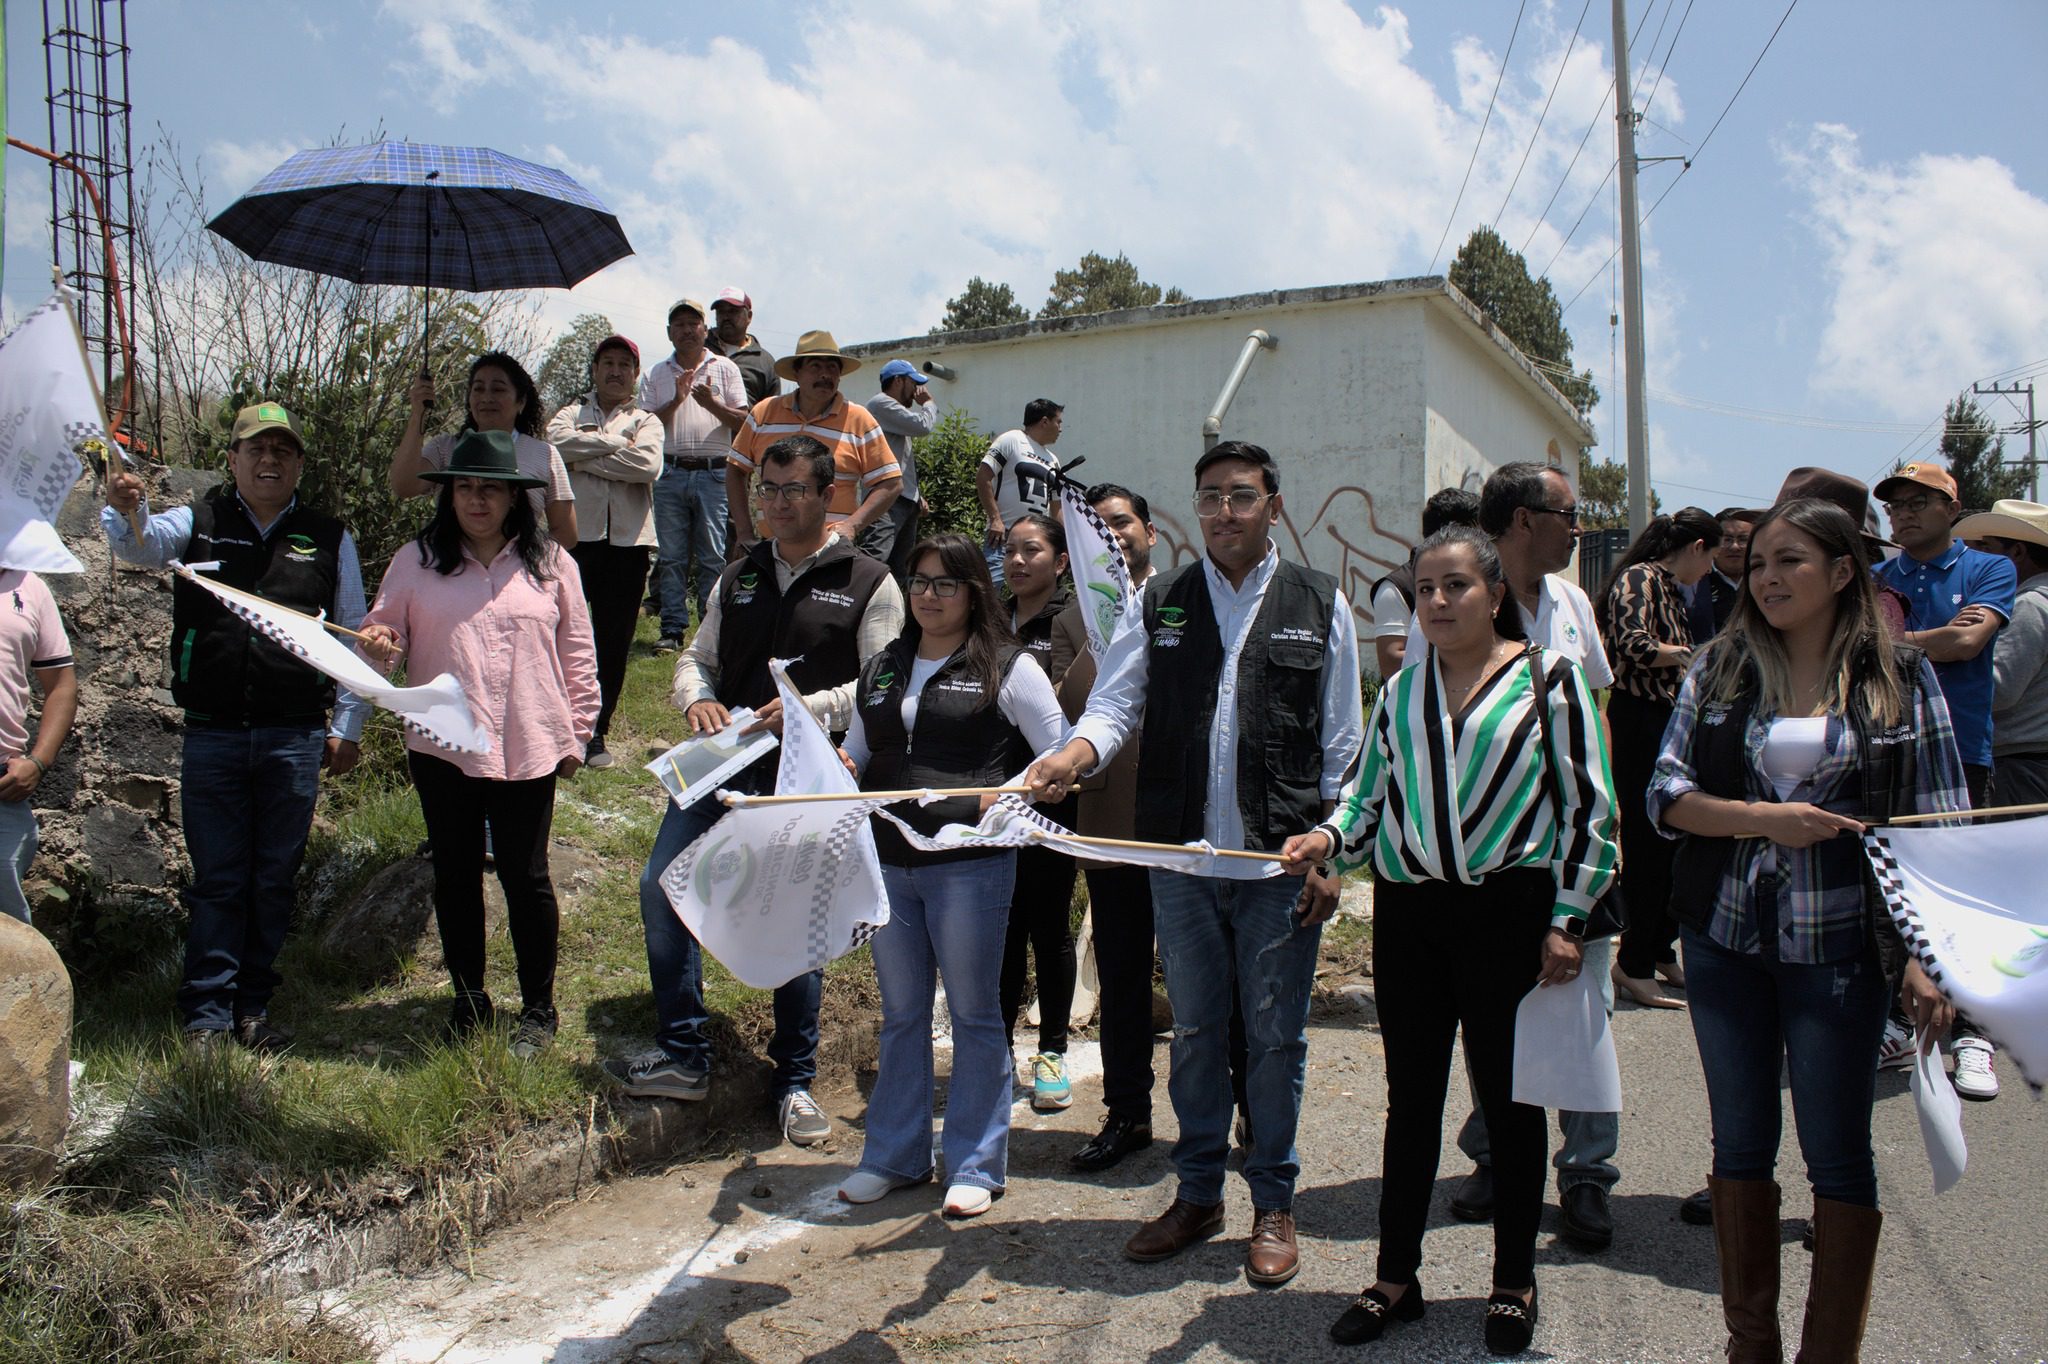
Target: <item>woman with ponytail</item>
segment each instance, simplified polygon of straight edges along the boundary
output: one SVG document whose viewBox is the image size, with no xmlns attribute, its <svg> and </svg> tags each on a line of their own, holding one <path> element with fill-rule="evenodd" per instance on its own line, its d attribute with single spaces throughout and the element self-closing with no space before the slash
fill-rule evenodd
<svg viewBox="0 0 2048 1364">
<path fill-rule="evenodd" d="M 1654 517 L 1607 579 L 1596 600 L 1596 615 L 1615 677 L 1607 708 L 1615 787 L 1619 794 L 1622 885 L 1629 918 L 1612 966 L 1614 986 L 1641 1006 L 1677 1009 L 1685 1004 L 1663 992 L 1658 976 L 1682 988 L 1685 980 L 1675 953 L 1676 926 L 1669 910 L 1673 845 L 1650 823 L 1644 798 L 1679 687 L 1695 647 L 1684 591 L 1705 576 L 1722 536 L 1719 521 L 1702 509 L 1688 506 L 1671 515 Z"/>
</svg>

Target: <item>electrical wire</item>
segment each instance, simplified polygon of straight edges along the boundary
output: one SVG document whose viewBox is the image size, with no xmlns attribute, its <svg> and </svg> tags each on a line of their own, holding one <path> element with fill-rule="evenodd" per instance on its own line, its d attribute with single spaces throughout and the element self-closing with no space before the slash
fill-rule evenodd
<svg viewBox="0 0 2048 1364">
<path fill-rule="evenodd" d="M 1646 222 L 1690 170 L 1745 89 L 1797 5 L 1798 0 L 1790 0 L 1789 4 L 1758 55 L 1691 157 L 1683 161 L 1680 173 L 1641 216 L 1638 222 Z M 1563 307 L 1567 311 L 1598 277 L 1597 270 Z M 1620 249 L 1618 241 L 1607 261 L 1612 261 Z M 1598 270 L 1605 271 L 1608 262 L 1603 262 Z"/>
<path fill-rule="evenodd" d="M 1540 273 L 1540 277 L 1546 277 L 1600 196 L 1602 191 L 1618 169 L 1618 157 L 1610 166 L 1600 182 L 1590 196 L 1571 228 L 1564 236 L 1553 256 Z"/>
<path fill-rule="evenodd" d="M 1451 211 L 1432 257 L 1427 274 L 1432 274 L 1455 220 L 1479 153 L 1501 85 L 1504 79 L 1522 18 L 1526 8 L 1527 0 L 1521 0 L 1508 44 L 1503 56 L 1499 73 L 1484 116 L 1467 169 Z"/>
<path fill-rule="evenodd" d="M 1525 256 L 1537 233 L 1545 223 L 1549 212 L 1564 187 L 1569 181 L 1569 177 L 1607 106 L 1615 87 L 1612 77 L 1606 91 L 1599 102 L 1575 152 L 1542 211 L 1538 214 L 1529 234 L 1520 251 Z"/>
<path fill-rule="evenodd" d="M 1522 176 L 1567 67 L 1592 1 L 1586 0 L 1545 102 L 1522 158 L 1501 206 L 1492 220 L 1493 227 L 1497 230 Z"/>
<path fill-rule="evenodd" d="M 1665 74 L 1668 70 L 1672 54 L 1682 33 L 1694 0 L 1687 0 L 1686 8 L 1670 45 L 1666 48 L 1664 58 L 1659 64 L 1648 95 L 1644 100 L 1637 117 L 1647 122 L 1647 114 L 1653 103 Z M 1654 54 L 1654 41 L 1651 49 Z"/>
</svg>

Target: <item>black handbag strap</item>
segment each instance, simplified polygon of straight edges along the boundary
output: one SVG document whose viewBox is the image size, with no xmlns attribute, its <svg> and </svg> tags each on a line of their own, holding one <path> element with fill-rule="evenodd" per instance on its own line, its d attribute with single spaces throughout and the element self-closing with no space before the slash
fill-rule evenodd
<svg viewBox="0 0 2048 1364">
<path fill-rule="evenodd" d="M 1541 653 L 1540 647 L 1532 643 L 1523 656 L 1530 677 L 1533 701 L 1537 711 L 1542 751 L 1541 764 L 1554 806 L 1554 817 L 1562 824 L 1564 807 L 1561 778 L 1555 769 L 1548 712 L 1548 683 L 1538 665 Z"/>
</svg>

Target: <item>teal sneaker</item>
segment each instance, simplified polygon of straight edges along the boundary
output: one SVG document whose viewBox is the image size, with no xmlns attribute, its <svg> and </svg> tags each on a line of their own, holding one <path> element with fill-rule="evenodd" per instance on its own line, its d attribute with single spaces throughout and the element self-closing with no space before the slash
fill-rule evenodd
<svg viewBox="0 0 2048 1364">
<path fill-rule="evenodd" d="M 1072 1101 L 1072 1090 L 1062 1054 L 1046 1052 L 1032 1057 L 1033 1081 L 1032 1107 L 1039 1111 L 1059 1111 L 1068 1108 Z"/>
</svg>

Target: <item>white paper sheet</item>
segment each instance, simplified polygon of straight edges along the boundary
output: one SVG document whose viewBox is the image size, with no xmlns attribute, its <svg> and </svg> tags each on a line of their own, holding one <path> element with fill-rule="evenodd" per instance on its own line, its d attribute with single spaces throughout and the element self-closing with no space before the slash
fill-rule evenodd
<svg viewBox="0 0 2048 1364">
<path fill-rule="evenodd" d="M 681 742 L 644 766 L 658 779 L 678 809 L 686 809 L 716 791 L 719 783 L 727 780 L 779 745 L 777 735 L 765 731 L 742 738 L 739 732 L 754 719 L 754 712 L 746 707 L 730 712 L 730 724 L 715 734 L 694 736 Z"/>
<path fill-rule="evenodd" d="M 1579 1112 L 1620 1112 L 1621 1090 L 1617 1059 L 1600 986 L 1594 975 L 1583 972 L 1567 984 L 1533 988 L 1525 995 L 1517 1011 L 1512 1100 L 1538 1107 Z"/>
<path fill-rule="evenodd" d="M 1911 1075 L 1911 1084 L 1922 1135 L 1932 1169 L 1934 1189 L 1938 1196 L 1959 1182 L 1967 1167 L 1967 1149 L 1961 1123 L 1961 1101 L 1943 1067 L 1939 1047 L 1931 1047 L 1917 1057 Z"/>
</svg>

